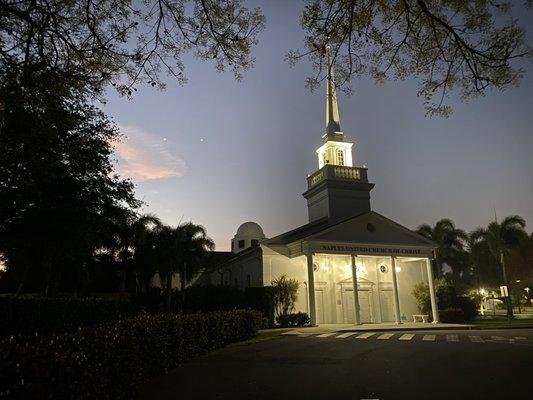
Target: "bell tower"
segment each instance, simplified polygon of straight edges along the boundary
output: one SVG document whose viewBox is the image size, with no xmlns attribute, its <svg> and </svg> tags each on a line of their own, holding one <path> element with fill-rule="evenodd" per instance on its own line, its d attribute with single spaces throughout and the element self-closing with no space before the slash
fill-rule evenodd
<svg viewBox="0 0 533 400">
<path fill-rule="evenodd" d="M 318 158 L 318 170 L 307 177 L 308 189 L 303 195 L 307 199 L 309 223 L 327 216 L 331 223 L 370 211 L 370 192 L 375 185 L 368 182 L 366 167 L 356 167 L 352 158 L 352 149 L 353 143 L 345 142 L 345 134 L 341 131 L 338 104 L 334 79 L 330 46 L 326 46 L 327 64 L 326 123 L 326 132 L 322 137 L 323 143 L 316 151 Z"/>
</svg>

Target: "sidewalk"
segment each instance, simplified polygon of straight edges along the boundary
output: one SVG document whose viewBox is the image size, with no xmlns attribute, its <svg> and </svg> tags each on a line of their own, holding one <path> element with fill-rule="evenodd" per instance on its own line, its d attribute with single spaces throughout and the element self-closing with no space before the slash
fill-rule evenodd
<svg viewBox="0 0 533 400">
<path fill-rule="evenodd" d="M 406 322 L 408 323 L 397 324 L 393 323 L 373 324 L 363 324 L 358 326 L 351 324 L 322 324 L 318 326 L 312 327 L 285 328 L 286 332 L 283 332 L 282 335 L 288 335 L 311 334 L 329 332 L 360 332 L 383 331 L 402 331 L 425 330 L 471 329 L 475 327 L 474 325 L 464 324 L 440 323 L 436 324 L 430 323 L 418 323 Z"/>
</svg>

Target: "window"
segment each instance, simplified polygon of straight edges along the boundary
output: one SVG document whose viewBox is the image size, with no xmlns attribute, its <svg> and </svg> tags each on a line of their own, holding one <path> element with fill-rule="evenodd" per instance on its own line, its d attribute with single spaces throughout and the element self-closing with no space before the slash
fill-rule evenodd
<svg viewBox="0 0 533 400">
<path fill-rule="evenodd" d="M 254 246 L 258 245 L 259 241 L 260 240 L 254 239 L 251 240 L 251 245 Z"/>
<path fill-rule="evenodd" d="M 238 244 L 239 249 L 243 249 L 245 246 L 245 242 L 244 240 L 240 240 L 239 239 Z"/>
<path fill-rule="evenodd" d="M 327 158 L 327 151 L 323 153 L 323 164 L 325 165 L 329 163 L 329 160 Z"/>
<path fill-rule="evenodd" d="M 338 149 L 337 152 L 337 160 L 339 165 L 344 166 L 344 151 L 342 149 Z"/>
</svg>

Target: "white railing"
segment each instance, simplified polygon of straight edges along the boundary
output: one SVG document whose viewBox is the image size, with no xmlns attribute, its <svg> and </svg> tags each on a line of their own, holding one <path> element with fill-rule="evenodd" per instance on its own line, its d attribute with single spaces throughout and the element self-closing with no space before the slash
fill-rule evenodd
<svg viewBox="0 0 533 400">
<path fill-rule="evenodd" d="M 359 180 L 361 177 L 360 170 L 355 168 L 347 167 L 336 166 L 334 169 L 334 176 L 338 178 L 349 179 Z"/>
</svg>

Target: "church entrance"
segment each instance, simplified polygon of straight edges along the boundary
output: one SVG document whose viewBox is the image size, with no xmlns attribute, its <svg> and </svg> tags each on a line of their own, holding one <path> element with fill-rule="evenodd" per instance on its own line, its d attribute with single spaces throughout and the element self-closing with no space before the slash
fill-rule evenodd
<svg viewBox="0 0 533 400">
<path fill-rule="evenodd" d="M 393 294 L 392 290 L 380 290 L 379 301 L 380 299 L 381 315 L 381 322 L 394 322 L 394 305 Z"/>
<path fill-rule="evenodd" d="M 372 290 L 362 290 L 358 290 L 361 323 L 370 323 L 374 322 L 372 307 Z M 346 288 L 342 290 L 343 315 L 344 323 L 355 324 L 355 315 L 354 308 L 355 306 L 353 289 Z"/>
</svg>

